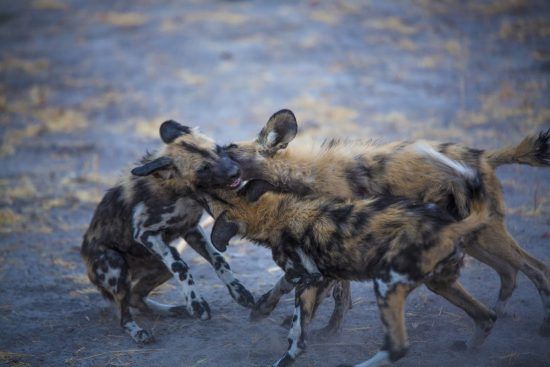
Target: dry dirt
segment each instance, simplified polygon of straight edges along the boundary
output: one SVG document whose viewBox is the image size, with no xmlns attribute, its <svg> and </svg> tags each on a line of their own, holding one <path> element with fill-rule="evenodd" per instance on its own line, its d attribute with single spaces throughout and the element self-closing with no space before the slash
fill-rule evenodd
<svg viewBox="0 0 550 367">
<path fill-rule="evenodd" d="M 0 1 L 0 366 L 267 366 L 281 356 L 286 347 L 286 330 L 278 325 L 291 312 L 292 298 L 286 298 L 269 320 L 250 324 L 247 311 L 233 302 L 211 268 L 188 248 L 182 251 L 212 309 L 213 318 L 206 322 L 189 319 L 137 317 L 156 334 L 157 343 L 139 349 L 119 327 L 114 311 L 88 282 L 79 254 L 80 240 L 98 200 L 120 171 L 159 144 L 157 126 L 169 117 L 198 127 L 221 142 L 252 138 L 273 111 L 289 107 L 297 113 L 301 134 L 313 137 L 376 137 L 384 140 L 422 138 L 462 142 L 481 149 L 515 142 L 528 132 L 550 128 L 550 2 L 515 0 L 471 2 L 453 1 L 268 1 L 162 0 L 106 1 L 56 0 Z M 407 302 L 407 322 L 411 343 L 410 354 L 395 366 L 549 366 L 550 340 L 536 334 L 543 315 L 539 298 L 528 278 L 519 275 L 518 286 L 508 306 L 509 316 L 499 320 L 481 351 L 472 355 L 451 350 L 452 342 L 466 339 L 472 327 L 465 314 L 421 287 Z M 508 205 L 508 228 L 523 247 L 550 266 L 550 170 L 511 166 L 499 169 Z M 326 342 L 311 341 L 295 366 L 334 366 L 341 362 L 358 362 L 375 353 L 383 337 L 370 283 L 353 284 L 354 307 L 346 319 L 342 335 Z M 227 257 L 242 281 L 257 296 L 265 292 L 280 274 L 265 250 L 239 241 L 228 250 Z M 492 270 L 470 258 L 461 275 L 466 288 L 487 305 L 492 305 L 498 293 L 498 278 Z M 177 304 L 178 290 L 170 283 L 158 290 L 157 299 Z M 332 302 L 328 299 L 314 324 L 318 327 L 327 321 Z"/>
</svg>

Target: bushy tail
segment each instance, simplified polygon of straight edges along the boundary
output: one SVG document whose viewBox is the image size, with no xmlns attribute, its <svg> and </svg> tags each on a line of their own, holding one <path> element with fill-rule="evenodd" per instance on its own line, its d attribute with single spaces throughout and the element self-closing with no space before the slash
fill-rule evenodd
<svg viewBox="0 0 550 367">
<path fill-rule="evenodd" d="M 531 166 L 544 167 L 550 166 L 550 129 L 536 134 L 530 135 L 524 138 L 519 144 L 492 151 L 485 152 L 486 159 L 493 168 L 496 168 L 502 165 L 515 163 L 520 164 L 526 164 Z"/>
</svg>

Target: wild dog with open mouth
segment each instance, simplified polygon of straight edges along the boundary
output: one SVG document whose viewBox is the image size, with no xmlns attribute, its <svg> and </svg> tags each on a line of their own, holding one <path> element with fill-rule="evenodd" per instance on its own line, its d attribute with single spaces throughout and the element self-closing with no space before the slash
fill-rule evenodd
<svg viewBox="0 0 550 367">
<path fill-rule="evenodd" d="M 214 267 L 217 275 L 224 282 L 233 298 L 242 306 L 251 307 L 255 304 L 253 296 L 236 278 L 224 258 L 212 245 L 198 224 L 204 209 L 189 195 L 199 187 L 216 188 L 237 188 L 241 183 L 239 165 L 233 161 L 211 140 L 196 131 L 173 121 L 165 121 L 160 128 L 160 135 L 166 145 L 157 154 L 149 154 L 142 159 L 141 165 L 123 177 L 121 181 L 107 192 L 97 207 L 90 225 L 84 236 L 81 251 L 90 281 L 96 285 L 105 297 L 115 302 L 120 312 L 121 325 L 137 343 L 147 343 L 153 340 L 152 334 L 138 326 L 132 318 L 130 308 L 170 315 L 187 313 L 203 319 L 210 319 L 210 307 L 200 295 L 188 266 L 181 258 L 178 252 L 170 243 L 177 238 L 181 237 Z M 177 281 L 183 292 L 184 302 L 182 306 L 170 306 L 157 303 L 147 297 L 151 291 L 173 277 Z"/>
<path fill-rule="evenodd" d="M 405 299 L 411 291 L 422 284 L 463 310 L 475 321 L 476 331 L 468 343 L 469 348 L 477 348 L 489 333 L 496 319 L 496 315 L 468 294 L 457 280 L 463 256 L 460 240 L 465 234 L 479 231 L 487 222 L 488 208 L 479 207 L 462 221 L 457 221 L 434 204 L 417 202 L 395 197 L 378 197 L 367 199 L 334 199 L 315 196 L 298 197 L 292 194 L 265 192 L 277 189 L 265 181 L 252 180 L 239 192 L 224 190 L 201 190 L 205 205 L 216 219 L 211 236 L 212 242 L 220 251 L 224 251 L 230 239 L 238 234 L 271 250 L 274 259 L 281 268 L 294 272 L 296 285 L 295 311 L 288 338 L 290 346 L 284 356 L 272 366 L 287 366 L 304 350 L 307 329 L 319 302 L 319 296 L 333 280 L 373 280 L 377 302 L 385 330 L 385 342 L 379 353 L 359 366 L 380 366 L 401 358 L 407 353 L 408 343 L 404 317 Z M 478 184 L 472 196 L 482 195 L 483 191 Z"/>
<path fill-rule="evenodd" d="M 287 146 L 297 134 L 297 124 L 293 113 L 288 110 L 281 110 L 273 115 L 255 140 L 225 146 L 227 153 L 241 165 L 244 179 L 257 178 L 266 180 L 282 190 L 300 195 L 312 194 L 343 198 L 361 198 L 367 195 L 396 195 L 423 202 L 433 202 L 456 219 L 466 218 L 472 211 L 471 179 L 480 171 L 481 184 L 486 193 L 482 198 L 490 210 L 490 223 L 482 229 L 467 236 L 465 240 L 465 252 L 490 266 L 499 274 L 501 283 L 498 298 L 494 308 L 499 316 L 503 316 L 506 303 L 516 286 L 517 271 L 522 271 L 533 282 L 541 298 L 544 311 L 544 320 L 540 329 L 541 336 L 550 336 L 550 272 L 546 265 L 523 250 L 507 231 L 505 223 L 505 206 L 501 185 L 494 170 L 501 165 L 516 163 L 540 167 L 550 167 L 550 130 L 525 137 L 518 145 L 487 151 L 473 149 L 453 143 L 438 143 L 422 141 L 398 142 L 380 145 L 370 141 L 329 141 L 322 145 L 298 144 Z M 276 287 L 261 297 L 251 315 L 255 319 L 267 316 L 276 305 L 281 295 L 294 287 L 282 277 Z"/>
</svg>

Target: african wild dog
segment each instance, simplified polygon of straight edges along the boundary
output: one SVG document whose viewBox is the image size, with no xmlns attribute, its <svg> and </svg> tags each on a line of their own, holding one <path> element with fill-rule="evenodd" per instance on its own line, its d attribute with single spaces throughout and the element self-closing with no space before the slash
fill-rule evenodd
<svg viewBox="0 0 550 367">
<path fill-rule="evenodd" d="M 152 341 L 152 334 L 138 326 L 133 320 L 129 307 L 168 315 L 191 314 L 202 319 L 210 319 L 210 308 L 199 294 L 188 266 L 170 243 L 181 236 L 189 245 L 214 266 L 218 276 L 226 285 L 232 297 L 242 306 L 249 307 L 254 305 L 253 296 L 234 276 L 228 264 L 205 236 L 199 224 L 203 209 L 189 194 L 198 187 L 237 187 L 240 183 L 240 167 L 224 154 L 221 148 L 195 130 L 167 120 L 160 126 L 160 135 L 166 145 L 156 154 L 149 154 L 143 158 L 141 165 L 123 177 L 119 184 L 109 190 L 97 207 L 90 225 L 84 236 L 81 252 L 87 266 L 88 276 L 106 298 L 113 300 L 119 308 L 121 324 L 137 343 L 146 343 Z M 183 290 L 184 302 L 183 306 L 170 306 L 157 303 L 147 297 L 152 290 L 173 277 Z"/>
<path fill-rule="evenodd" d="M 398 142 L 382 145 L 371 142 L 353 141 L 329 141 L 319 146 L 308 144 L 296 144 L 284 150 L 297 134 L 297 124 L 293 112 L 283 109 L 271 117 L 256 139 L 252 141 L 228 145 L 225 149 L 232 158 L 240 163 L 244 179 L 257 178 L 266 180 L 282 190 L 299 194 L 311 193 L 342 198 L 360 198 L 366 195 L 396 195 L 423 202 L 433 202 L 456 219 L 465 218 L 472 210 L 471 188 L 464 176 L 476 171 L 480 173 L 482 186 L 486 193 L 481 199 L 485 201 L 490 211 L 490 223 L 482 229 L 466 237 L 465 246 L 466 253 L 487 264 L 499 274 L 501 282 L 500 290 L 495 309 L 499 316 L 503 315 L 505 306 L 515 287 L 518 270 L 524 272 L 537 288 L 544 308 L 544 320 L 539 332 L 545 336 L 550 336 L 550 272 L 546 265 L 534 258 L 519 246 L 506 229 L 505 220 L 505 206 L 501 185 L 494 170 L 501 165 L 515 163 L 541 167 L 550 167 L 550 130 L 536 135 L 528 136 L 517 145 L 497 150 L 487 151 L 468 148 L 454 143 L 412 142 Z M 277 291 L 270 291 L 261 298 L 253 312 L 254 319 L 268 315 L 277 303 L 281 289 L 288 291 L 293 288 L 281 278 Z"/>
<path fill-rule="evenodd" d="M 408 343 L 404 320 L 404 307 L 406 298 L 411 291 L 422 284 L 464 310 L 476 323 L 476 331 L 468 343 L 469 348 L 477 348 L 489 333 L 496 319 L 496 315 L 468 294 L 457 280 L 463 254 L 459 241 L 463 235 L 480 230 L 486 224 L 488 210 L 480 206 L 462 221 L 457 221 L 434 204 L 415 202 L 402 198 L 383 196 L 366 199 L 342 199 L 311 196 L 298 197 L 292 194 L 264 192 L 275 188 L 264 181 L 252 180 L 239 192 L 224 190 L 201 190 L 205 205 L 216 219 L 212 232 L 212 242 L 220 251 L 224 251 L 231 237 L 238 234 L 271 249 L 274 259 L 281 268 L 294 273 L 296 285 L 295 311 L 289 335 L 289 348 L 283 357 L 273 366 L 287 366 L 304 350 L 308 325 L 315 313 L 320 295 L 333 280 L 373 280 L 377 300 L 386 334 L 386 341 L 380 352 L 364 365 L 378 366 L 400 359 L 406 354 Z M 483 194 L 478 184 L 473 195 Z"/>
</svg>

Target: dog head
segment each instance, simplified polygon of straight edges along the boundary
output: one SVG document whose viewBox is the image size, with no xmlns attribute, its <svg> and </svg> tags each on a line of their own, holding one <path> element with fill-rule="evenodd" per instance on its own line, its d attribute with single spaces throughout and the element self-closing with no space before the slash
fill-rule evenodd
<svg viewBox="0 0 550 367">
<path fill-rule="evenodd" d="M 221 188 L 234 190 L 242 185 L 240 165 L 229 157 L 227 153 L 211 139 L 202 134 L 196 129 L 192 129 L 177 122 L 170 120 L 163 123 L 160 127 L 160 136 L 165 145 L 158 153 L 146 156 L 142 161 L 140 166 L 134 168 L 131 173 L 136 176 L 150 176 L 163 185 L 178 189 L 188 189 L 192 190 Z"/>
</svg>

